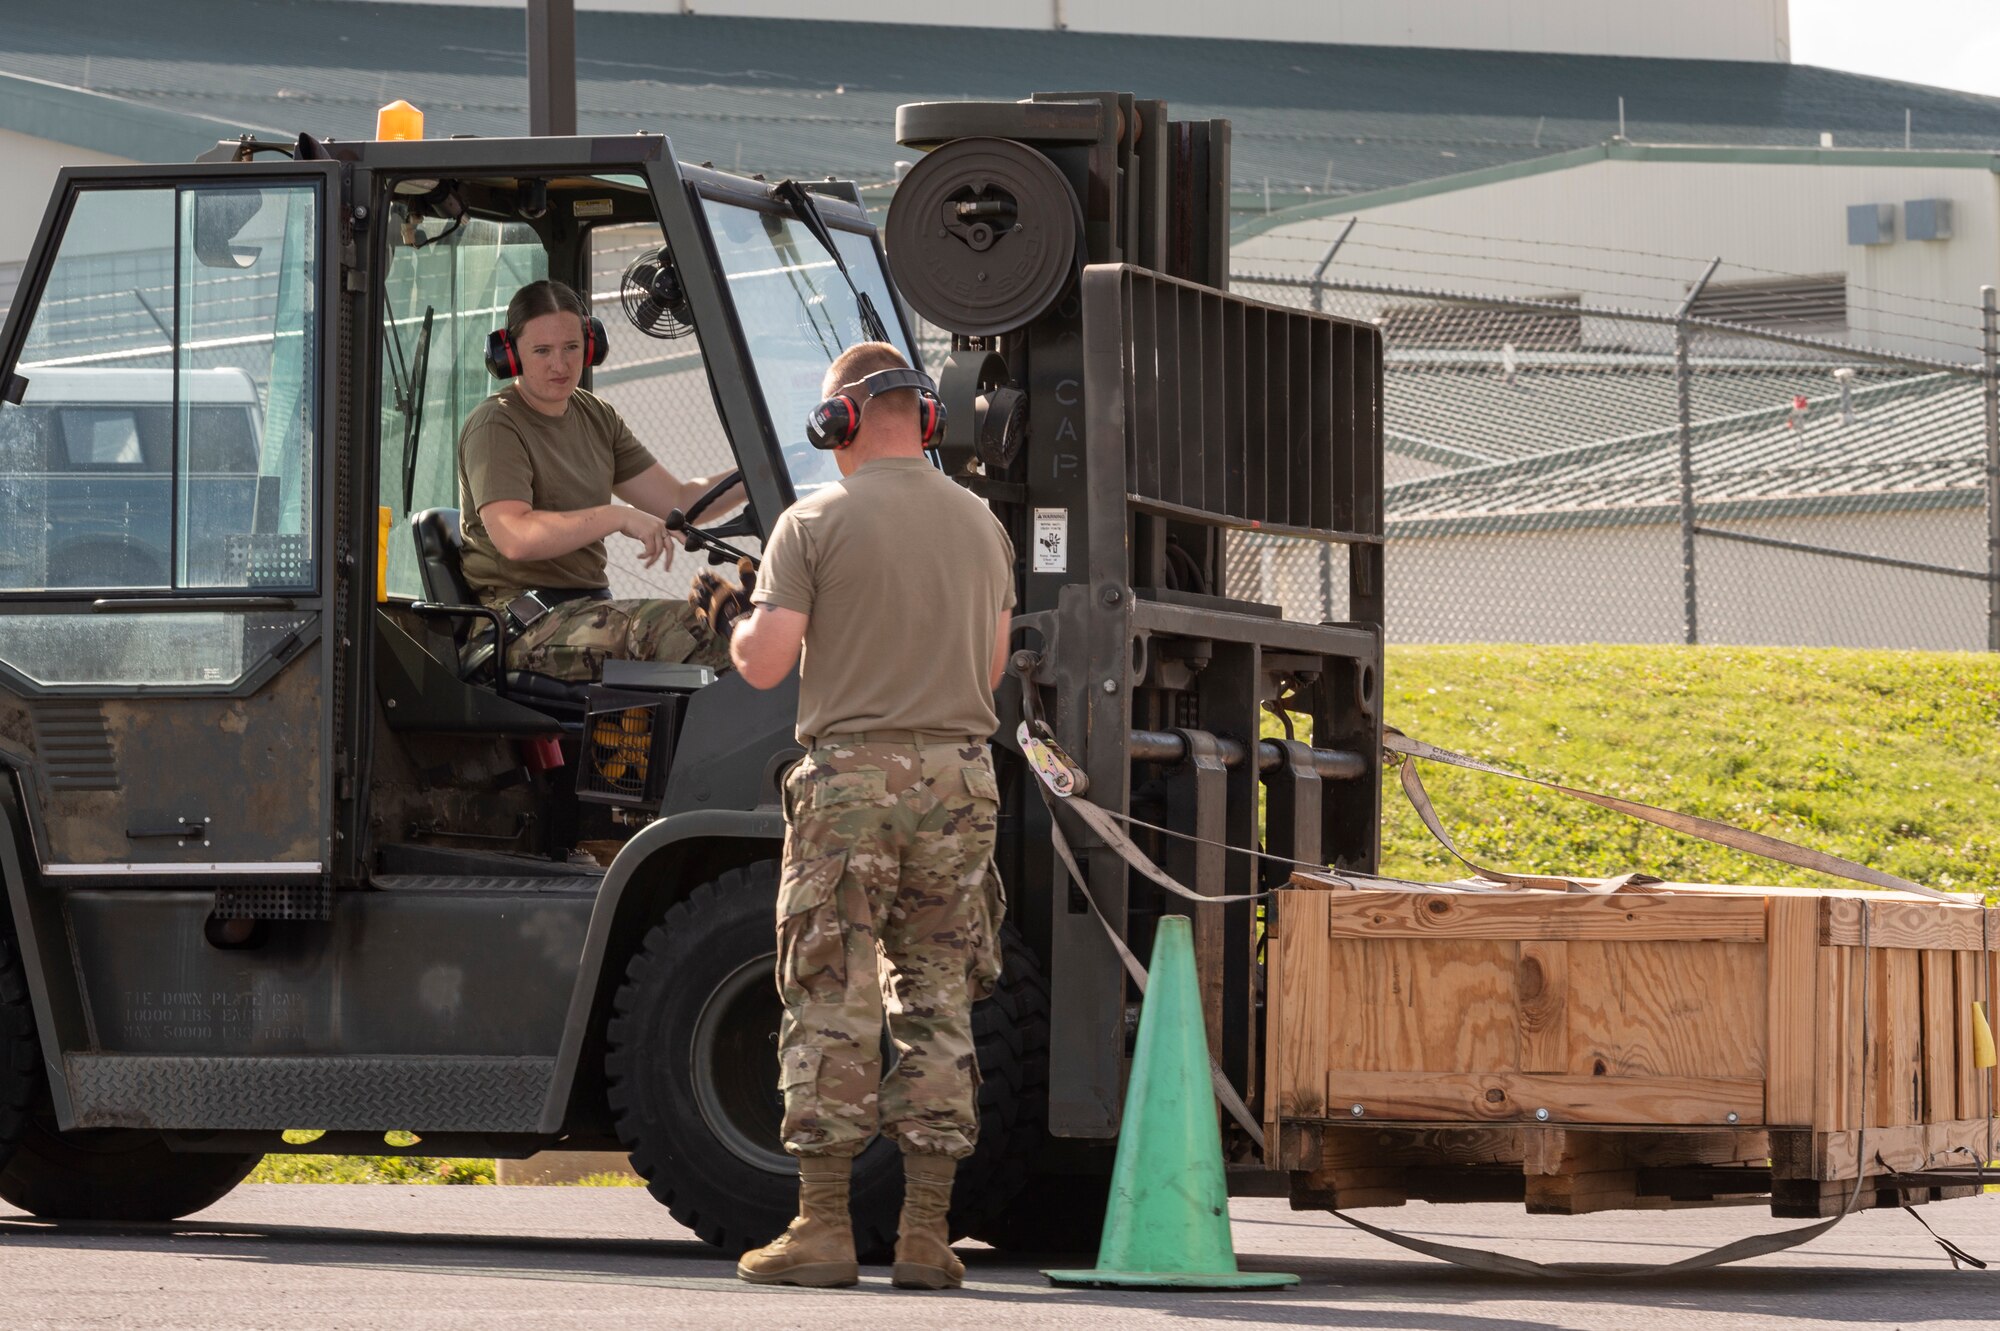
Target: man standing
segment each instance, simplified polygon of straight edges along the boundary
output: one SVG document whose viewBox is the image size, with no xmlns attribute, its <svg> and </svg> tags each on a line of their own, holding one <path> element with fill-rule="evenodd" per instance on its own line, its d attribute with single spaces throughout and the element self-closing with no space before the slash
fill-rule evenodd
<svg viewBox="0 0 2000 1331">
<path fill-rule="evenodd" d="M 957 1288 L 965 1268 L 950 1250 L 946 1219 L 956 1164 L 975 1149 L 977 1071 L 969 1010 L 998 980 L 1001 897 L 991 862 L 999 797 L 986 741 L 998 725 L 991 696 L 1003 673 L 1014 592 L 1012 543 L 984 503 L 940 473 L 924 456 L 924 414 L 933 411 L 895 347 L 868 342 L 845 350 L 826 373 L 824 395 L 846 397 L 849 423 L 833 432 L 842 479 L 794 505 L 777 521 L 748 601 L 756 608 L 731 634 L 732 657 L 746 683 L 768 689 L 785 679 L 803 652 L 797 734 L 808 755 L 785 779 L 787 831 L 778 905 L 778 983 L 786 1007 L 779 1040 L 785 1147 L 801 1161 L 801 1214 L 778 1240 L 741 1258 L 739 1276 L 754 1283 L 853 1285 L 858 1274 L 848 1202 L 851 1161 L 878 1129 L 900 1141 L 906 1173 L 893 1280 L 900 1288 Z M 705 595 L 724 632 L 742 607 L 738 590 L 710 582 Z M 886 989 L 888 1026 L 901 1060 L 884 1078 L 879 1055 Z"/>
<path fill-rule="evenodd" d="M 578 682 L 597 678 L 607 657 L 728 666 L 728 652 L 684 602 L 676 600 L 613 600 L 606 585 L 606 538 L 615 532 L 639 541 L 644 566 L 671 566 L 673 546 L 662 520 L 673 508 L 687 508 L 711 486 L 708 478 L 680 481 L 652 458 L 612 406 L 578 386 L 594 334 L 582 297 L 562 283 L 542 279 L 523 288 L 509 301 L 506 332 L 514 354 L 512 382 L 470 411 L 460 433 L 459 460 L 464 576 L 484 604 L 513 615 L 517 630 L 508 644 L 506 667 Z M 738 490 L 710 512 L 742 502 Z"/>
</svg>

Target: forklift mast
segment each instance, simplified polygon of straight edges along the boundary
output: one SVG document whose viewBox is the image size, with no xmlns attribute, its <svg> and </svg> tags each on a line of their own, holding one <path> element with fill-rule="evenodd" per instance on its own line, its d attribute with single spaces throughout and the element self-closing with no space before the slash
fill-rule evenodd
<svg viewBox="0 0 2000 1331">
<path fill-rule="evenodd" d="M 900 184 L 884 230 L 892 271 L 909 306 L 953 337 L 939 383 L 949 412 L 944 466 L 992 503 L 1026 554 L 1015 661 L 1099 805 L 1200 839 L 1134 830 L 1150 856 L 1203 895 L 1239 894 L 1285 880 L 1293 862 L 1371 872 L 1378 858 L 1383 610 L 1380 337 L 1372 327 L 1229 294 L 1229 123 L 1170 121 L 1165 104 L 1112 93 L 1050 94 L 1015 103 L 921 103 L 898 109 L 898 142 L 928 151 Z M 1023 763 L 1009 764 L 1003 869 L 1048 960 L 1053 995 L 1050 1129 L 1062 1137 L 1116 1135 L 1133 993 L 1103 930 L 1052 854 L 1046 812 Z M 1210 1044 L 1230 1078 L 1254 1098 L 1261 1071 L 1261 913 L 1243 905 L 1193 909 Z M 1347 613 L 1336 623 L 1299 623 L 1238 593 L 1230 559 L 1273 537 L 1345 546 Z M 1166 901 L 1110 848 L 1084 837 L 1078 845 L 1096 904 L 1142 956 Z"/>
</svg>

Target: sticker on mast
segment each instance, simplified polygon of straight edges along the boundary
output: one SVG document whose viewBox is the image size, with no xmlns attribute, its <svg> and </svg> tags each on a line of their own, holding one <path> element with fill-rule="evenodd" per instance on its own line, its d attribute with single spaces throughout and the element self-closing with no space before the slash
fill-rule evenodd
<svg viewBox="0 0 2000 1331">
<path fill-rule="evenodd" d="M 1068 572 L 1068 511 L 1064 508 L 1038 508 L 1033 511 L 1033 545 L 1032 572 L 1037 574 L 1052 573 L 1060 574 Z"/>
</svg>

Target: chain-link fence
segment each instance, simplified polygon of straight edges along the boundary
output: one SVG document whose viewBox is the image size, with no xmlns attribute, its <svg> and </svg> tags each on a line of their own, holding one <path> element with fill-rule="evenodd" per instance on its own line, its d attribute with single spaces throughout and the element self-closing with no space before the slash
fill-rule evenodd
<svg viewBox="0 0 2000 1331">
<path fill-rule="evenodd" d="M 1683 642 L 2000 650 L 2000 530 L 1992 480 L 2000 471 L 2000 381 L 1993 372 L 1993 314 L 1987 309 L 1983 361 L 1933 361 L 1691 314 L 1616 310 L 1573 300 L 1521 299 L 1373 283 L 1237 273 L 1234 288 L 1250 297 L 1372 321 L 1384 329 L 1388 632 L 1394 641 Z M 660 461 L 681 477 L 711 476 L 733 465 L 696 336 L 654 340 L 615 315 L 624 266 L 661 243 L 656 225 L 601 230 L 593 247 L 591 298 L 614 328 L 611 355 L 595 382 Z M 1343 619 L 1348 571 L 1343 547 L 1247 533 L 1233 539 L 1226 564 L 1230 594 L 1281 605 L 1296 619 Z M 701 561 L 683 551 L 670 571 L 613 556 L 609 575 L 617 595 L 681 597 Z M 950 339 L 920 323 L 918 352 L 935 367 Z M 136 328 L 151 316 L 134 301 L 114 316 Z M 249 304 L 270 304 L 271 291 L 245 289 Z M 138 273 L 119 290 L 159 285 Z"/>
<path fill-rule="evenodd" d="M 1384 330 L 1388 633 L 1394 641 L 1679 642 L 1939 649 L 2000 649 L 2000 587 L 1991 478 L 2000 465 L 1993 362 L 1930 361 L 1706 318 L 1664 314 L 1372 284 L 1238 275 L 1232 285 L 1244 295 L 1375 322 Z M 1341 619 L 1346 575 L 1339 555 L 1310 542 L 1240 536 L 1231 555 L 1231 593 L 1282 604 L 1294 617 Z"/>
</svg>

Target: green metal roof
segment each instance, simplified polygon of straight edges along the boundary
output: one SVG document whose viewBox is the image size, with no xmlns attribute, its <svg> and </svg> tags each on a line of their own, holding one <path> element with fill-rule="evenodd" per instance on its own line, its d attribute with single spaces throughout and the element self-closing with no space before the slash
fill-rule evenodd
<svg viewBox="0 0 2000 1331">
<path fill-rule="evenodd" d="M 1384 357 L 1386 448 L 1455 469 L 1539 458 L 1607 440 L 1671 434 L 1678 420 L 1678 382 L 1671 353 L 1607 353 L 1519 352 L 1514 356 L 1515 374 L 1507 375 L 1500 353 L 1484 350 L 1460 353 L 1445 359 L 1390 347 Z M 1847 369 L 1854 392 L 1912 380 L 1908 370 L 1859 358 L 1845 359 L 1694 357 L 1690 403 L 1696 420 L 1712 431 L 1722 421 L 1758 421 L 1773 413 L 1783 417 L 1798 394 L 1823 405 L 1838 390 L 1830 374 L 1836 367 Z"/>
<path fill-rule="evenodd" d="M 1767 516 L 1842 511 L 1877 511 L 1977 504 L 1983 489 L 1984 449 L 1978 379 L 1953 373 L 1863 372 L 1854 380 L 1849 413 L 1843 416 L 1839 392 L 1825 387 L 1827 364 L 1801 363 L 1792 370 L 1790 388 L 1807 397 L 1806 409 L 1795 414 L 1784 396 L 1786 370 L 1772 365 L 1747 366 L 1741 373 L 1710 366 L 1699 375 L 1704 389 L 1721 380 L 1699 404 L 1691 433 L 1696 498 L 1706 516 Z M 1389 486 L 1384 494 L 1391 537 L 1455 535 L 1658 521 L 1673 514 L 1679 483 L 1676 426 L 1660 422 L 1655 381 L 1636 362 L 1632 373 L 1604 380 L 1592 397 L 1603 433 L 1595 440 Z M 1457 407 L 1499 377 L 1470 364 L 1404 381 L 1403 389 Z M 1560 379 L 1562 369 L 1538 366 L 1522 379 Z"/>
<path fill-rule="evenodd" d="M 1268 180 L 1274 204 L 1357 196 L 1346 208 L 1393 188 L 1448 187 L 1475 172 L 1537 170 L 1604 155 L 1683 151 L 1611 145 L 1623 96 L 1629 137 L 1654 142 L 1784 148 L 1820 161 L 1819 134 L 1831 130 L 1841 150 L 1901 148 L 1906 107 L 1919 149 L 2000 150 L 2000 99 L 1784 64 L 1201 40 L 1078 33 L 587 12 L 578 16 L 579 127 L 584 133 L 667 132 L 681 158 L 773 174 L 834 174 L 866 182 L 892 179 L 895 160 L 912 155 L 892 142 L 894 107 L 909 100 L 1021 98 L 1035 91 L 1114 87 L 1168 100 L 1177 117 L 1232 119 L 1238 201 L 1259 200 Z M 0 31 L 0 127 L 133 158 L 184 159 L 235 129 L 369 137 L 376 107 L 401 95 L 425 109 L 431 135 L 525 133 L 526 74 L 522 9 L 265 0 L 96 0 L 71 6 L 12 6 Z"/>
</svg>

